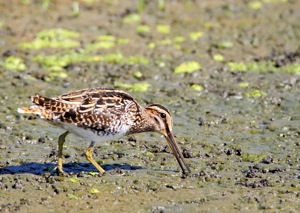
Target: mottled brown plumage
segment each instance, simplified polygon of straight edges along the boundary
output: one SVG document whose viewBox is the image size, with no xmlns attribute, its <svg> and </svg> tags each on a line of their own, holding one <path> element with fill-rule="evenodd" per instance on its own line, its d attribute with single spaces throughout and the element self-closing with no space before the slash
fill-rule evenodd
<svg viewBox="0 0 300 213">
<path fill-rule="evenodd" d="M 38 95 L 32 97 L 33 106 L 28 108 L 24 107 L 17 110 L 21 113 L 28 113 L 35 114 L 52 124 L 68 130 L 58 138 L 59 150 L 58 171 L 63 173 L 62 164 L 62 150 L 66 135 L 71 132 L 76 134 L 91 141 L 91 145 L 86 152 L 86 157 L 102 174 L 104 171 L 93 159 L 91 155 L 95 142 L 103 141 L 118 138 L 124 135 L 128 135 L 137 133 L 150 131 L 157 132 L 165 136 L 183 172 L 185 173 L 190 171 L 174 138 L 172 132 L 172 118 L 169 111 L 163 106 L 159 104 L 154 104 L 150 105 L 145 108 L 141 106 L 127 93 L 119 90 L 98 88 L 91 88 L 72 92 L 53 98 L 48 98 Z"/>
</svg>

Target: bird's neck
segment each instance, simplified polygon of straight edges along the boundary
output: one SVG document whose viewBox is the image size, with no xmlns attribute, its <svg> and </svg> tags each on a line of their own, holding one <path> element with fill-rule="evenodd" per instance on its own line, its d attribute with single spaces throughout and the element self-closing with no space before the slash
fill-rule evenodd
<svg viewBox="0 0 300 213">
<path fill-rule="evenodd" d="M 145 111 L 139 115 L 134 123 L 131 127 L 127 135 L 132 134 L 146 132 L 151 132 L 155 131 L 155 122 L 151 116 L 151 115 L 146 112 L 148 111 Z"/>
</svg>

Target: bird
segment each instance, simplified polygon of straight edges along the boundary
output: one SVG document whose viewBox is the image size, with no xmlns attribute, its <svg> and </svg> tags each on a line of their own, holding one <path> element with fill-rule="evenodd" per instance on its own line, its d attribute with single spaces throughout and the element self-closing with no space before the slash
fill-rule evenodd
<svg viewBox="0 0 300 213">
<path fill-rule="evenodd" d="M 161 104 L 153 104 L 143 107 L 130 95 L 123 91 L 115 89 L 108 89 L 107 88 L 90 88 L 73 91 L 53 98 L 49 98 L 39 95 L 32 96 L 31 98 L 33 105 L 29 107 L 22 107 L 17 110 L 20 113 L 34 114 L 51 124 L 62 128 L 66 131 L 58 137 L 58 152 L 57 173 L 63 175 L 68 175 L 63 169 L 63 147 L 67 134 L 72 133 L 91 142 L 85 153 L 86 158 L 102 175 L 106 171 L 93 159 L 92 155 L 95 144 L 98 142 L 117 139 L 123 136 L 146 132 L 157 132 L 164 136 L 176 159 L 181 169 L 183 174 L 191 173 L 190 167 L 186 162 L 184 157 L 176 141 L 172 131 L 173 124 L 173 120 L 169 110 Z"/>
</svg>

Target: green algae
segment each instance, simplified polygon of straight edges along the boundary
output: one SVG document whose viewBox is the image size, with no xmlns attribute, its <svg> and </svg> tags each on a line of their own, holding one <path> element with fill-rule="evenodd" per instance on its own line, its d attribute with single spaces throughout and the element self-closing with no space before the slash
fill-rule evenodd
<svg viewBox="0 0 300 213">
<path fill-rule="evenodd" d="M 238 62 L 240 63 L 232 62 L 228 62 L 227 65 L 229 67 L 230 71 L 237 72 L 235 71 L 240 71 L 244 72 L 248 71 L 257 72 L 280 72 L 278 71 L 292 73 L 296 74 L 300 74 L 300 65 L 296 63 L 292 64 L 289 64 L 285 66 L 279 67 L 276 66 L 274 62 L 270 61 L 261 61 L 259 62 Z"/>
<path fill-rule="evenodd" d="M 96 194 L 101 192 L 96 188 L 92 188 L 90 191 L 91 194 Z"/>
<path fill-rule="evenodd" d="M 141 20 L 141 18 L 139 14 L 133 14 L 135 13 L 131 14 L 127 16 L 126 15 L 123 19 L 123 23 L 127 24 L 136 23 L 140 22 Z"/>
<path fill-rule="evenodd" d="M 248 3 L 249 8 L 256 10 L 260 9 L 263 5 L 264 4 L 260 1 L 252 1 Z"/>
<path fill-rule="evenodd" d="M 62 71 L 59 72 L 59 67 L 58 70 L 53 71 L 55 72 L 51 72 L 45 77 L 45 81 L 48 82 L 50 82 L 58 78 L 62 79 L 66 79 L 68 76 L 68 74 Z"/>
<path fill-rule="evenodd" d="M 190 39 L 194 41 L 196 41 L 204 35 L 204 33 L 200 31 L 196 32 L 190 32 L 189 35 Z"/>
<path fill-rule="evenodd" d="M 157 32 L 161 33 L 162 34 L 169 34 L 171 30 L 171 26 L 169 25 L 165 25 L 161 24 L 163 25 L 157 25 L 156 28 Z"/>
<path fill-rule="evenodd" d="M 240 87 L 249 87 L 250 86 L 249 82 L 242 82 L 238 84 Z"/>
<path fill-rule="evenodd" d="M 278 70 L 282 70 L 284 72 L 292 73 L 300 75 L 300 64 L 296 63 L 294 64 L 290 64 L 281 68 L 278 68 Z"/>
<path fill-rule="evenodd" d="M 262 161 L 266 156 L 263 154 L 256 154 L 244 153 L 242 156 L 242 160 L 245 162 L 254 162 L 258 163 Z"/>
<path fill-rule="evenodd" d="M 286 3 L 289 1 L 287 0 L 262 0 L 260 1 L 251 1 L 248 3 L 248 7 L 254 10 L 262 9 L 261 8 L 265 5 L 263 4 L 272 3 Z"/>
<path fill-rule="evenodd" d="M 146 82 L 144 83 L 137 83 L 131 84 L 119 82 L 115 82 L 114 85 L 116 87 L 125 88 L 123 89 L 128 89 L 129 91 L 136 92 L 145 92 L 149 89 L 151 85 L 150 84 Z"/>
<path fill-rule="evenodd" d="M 111 35 L 101 35 L 97 37 L 97 40 L 104 41 L 108 41 L 112 42 L 116 41 L 116 37 Z"/>
<path fill-rule="evenodd" d="M 109 49 L 115 46 L 115 42 L 109 41 L 100 41 L 102 42 L 98 42 L 91 44 L 87 44 L 86 48 L 84 49 L 88 52 L 89 52 L 99 49 Z"/>
<path fill-rule="evenodd" d="M 153 49 L 157 46 L 156 45 L 155 42 L 149 42 L 147 45 L 148 48 Z"/>
<path fill-rule="evenodd" d="M 9 56 L 4 59 L 3 67 L 6 69 L 11 70 L 16 70 L 23 71 L 27 68 L 23 60 L 23 59 L 20 58 L 15 56 Z"/>
<path fill-rule="evenodd" d="M 171 45 L 172 44 L 172 40 L 170 39 L 163 39 L 165 40 L 161 40 L 157 42 L 157 45 Z"/>
<path fill-rule="evenodd" d="M 175 43 L 181 43 L 185 41 L 186 40 L 184 36 L 175 36 L 174 39 L 173 39 Z"/>
<path fill-rule="evenodd" d="M 229 49 L 233 47 L 234 45 L 232 41 L 223 41 L 221 42 L 220 42 L 215 46 L 219 49 Z"/>
<path fill-rule="evenodd" d="M 78 200 L 79 198 L 79 197 L 73 194 L 69 193 L 68 193 L 67 197 L 68 195 L 68 199 L 73 200 Z"/>
<path fill-rule="evenodd" d="M 146 58 L 142 56 L 129 56 L 131 57 L 124 58 L 123 63 L 128 64 L 142 64 L 146 65 L 149 64 L 149 60 Z"/>
<path fill-rule="evenodd" d="M 96 50 L 103 49 L 109 49 L 114 47 L 118 45 L 127 44 L 129 43 L 129 39 L 127 38 L 116 38 L 115 36 L 109 35 L 102 35 L 98 37 L 96 42 L 91 43 L 87 43 L 85 48 L 82 49 L 82 52 L 88 53 Z"/>
<path fill-rule="evenodd" d="M 134 72 L 134 77 L 138 79 L 143 77 L 143 76 L 142 72 L 138 71 Z"/>
<path fill-rule="evenodd" d="M 139 25 L 136 29 L 136 33 L 141 34 L 149 33 L 151 30 L 149 26 L 145 25 Z"/>
<path fill-rule="evenodd" d="M 79 183 L 79 179 L 78 178 L 70 177 L 72 178 L 68 178 L 67 181 L 69 182 L 78 184 Z"/>
<path fill-rule="evenodd" d="M 151 152 L 147 152 L 146 151 L 145 156 L 151 159 L 152 159 L 156 156 Z"/>
<path fill-rule="evenodd" d="M 71 63 L 90 62 L 105 62 L 109 63 L 126 64 L 148 64 L 149 60 L 144 57 L 140 56 L 132 56 L 126 57 L 122 55 L 124 54 L 118 53 L 113 53 L 101 55 L 87 55 L 83 53 L 69 52 L 65 52 L 65 53 L 61 55 L 55 54 L 57 55 L 39 55 L 33 58 L 34 61 L 46 68 L 50 71 L 60 71 L 64 69 L 67 65 Z"/>
<path fill-rule="evenodd" d="M 184 62 L 177 66 L 174 71 L 175 74 L 190 73 L 197 71 L 201 69 L 201 65 L 198 62 L 194 61 L 186 61 L 188 62 Z"/>
<path fill-rule="evenodd" d="M 221 54 L 214 54 L 213 56 L 213 60 L 221 62 L 224 61 L 224 56 Z"/>
<path fill-rule="evenodd" d="M 204 89 L 203 86 L 202 86 L 198 84 L 192 84 L 191 87 L 193 90 L 198 91 L 202 91 Z"/>
<path fill-rule="evenodd" d="M 18 44 L 20 48 L 25 49 L 36 49 L 36 50 L 44 48 L 59 48 L 66 49 L 70 48 L 79 47 L 80 46 L 80 42 L 72 39 L 78 38 L 80 35 L 79 33 L 64 29 L 59 28 L 55 29 L 47 29 L 42 31 L 38 33 L 36 39 L 31 42 L 26 42 Z"/>
<path fill-rule="evenodd" d="M 257 89 L 255 90 L 251 90 L 251 91 L 246 93 L 246 96 L 249 98 L 257 98 L 268 95 L 263 91 Z"/>
</svg>

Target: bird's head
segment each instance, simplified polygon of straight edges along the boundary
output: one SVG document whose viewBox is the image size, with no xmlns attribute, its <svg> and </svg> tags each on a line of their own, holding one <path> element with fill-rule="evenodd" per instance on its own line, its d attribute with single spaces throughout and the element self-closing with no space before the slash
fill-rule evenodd
<svg viewBox="0 0 300 213">
<path fill-rule="evenodd" d="M 176 141 L 172 132 L 173 124 L 173 120 L 171 115 L 168 109 L 165 107 L 159 104 L 153 104 L 146 107 L 146 111 L 147 111 L 149 116 L 153 123 L 152 130 L 161 134 L 165 137 L 169 145 L 181 168 L 184 174 L 185 173 L 190 173 L 191 171 L 185 160 L 179 147 Z"/>
</svg>

